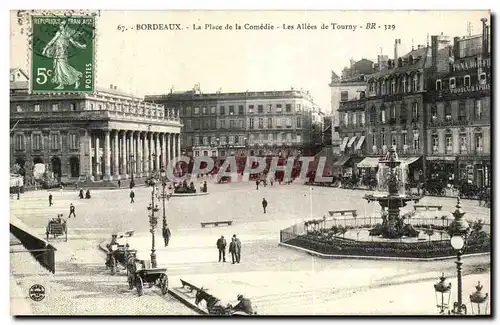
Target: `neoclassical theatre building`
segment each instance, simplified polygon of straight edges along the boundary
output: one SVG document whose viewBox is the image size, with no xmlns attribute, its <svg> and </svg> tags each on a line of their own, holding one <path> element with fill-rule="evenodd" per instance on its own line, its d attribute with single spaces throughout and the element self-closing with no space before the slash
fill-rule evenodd
<svg viewBox="0 0 500 325">
<path fill-rule="evenodd" d="M 180 138 L 181 124 L 177 110 L 165 110 L 164 106 L 146 102 L 142 99 L 118 92 L 114 86 L 104 90 L 99 90 L 94 94 L 75 94 L 37 95 L 28 93 L 27 82 L 17 81 L 11 77 L 10 98 L 10 134 L 11 146 L 10 155 L 11 165 L 16 163 L 23 167 L 26 172 L 25 184 L 30 182 L 29 174 L 34 164 L 43 163 L 50 176 L 65 182 L 78 181 L 107 181 L 148 176 L 152 172 L 166 166 L 167 162 L 180 154 Z"/>
</svg>

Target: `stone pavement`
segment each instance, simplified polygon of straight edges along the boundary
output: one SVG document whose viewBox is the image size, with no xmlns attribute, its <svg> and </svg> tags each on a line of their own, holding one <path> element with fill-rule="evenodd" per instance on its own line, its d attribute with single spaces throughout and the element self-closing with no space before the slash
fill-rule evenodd
<svg viewBox="0 0 500 325">
<path fill-rule="evenodd" d="M 168 266 L 170 287 L 180 286 L 180 278 L 199 286 L 208 287 L 214 294 L 234 303 L 239 292 L 253 299 L 259 314 L 370 313 L 372 308 L 356 301 L 361 297 L 394 287 L 415 285 L 422 289 L 423 301 L 434 301 L 433 287 L 424 283 L 435 283 L 441 272 L 451 276 L 455 273 L 455 265 L 451 261 L 415 262 L 345 260 L 324 260 L 278 246 L 279 230 L 306 219 L 322 217 L 328 210 L 356 207 L 361 215 L 378 215 L 380 208 L 362 200 L 363 192 L 328 188 L 313 188 L 296 184 L 288 186 L 260 187 L 258 192 L 253 184 L 209 185 L 209 195 L 191 198 L 172 198 L 167 205 L 167 219 L 173 234 L 169 248 L 162 247 L 161 230 L 157 230 L 156 240 L 159 266 Z M 50 240 L 58 249 L 56 257 L 58 262 L 56 276 L 50 275 L 46 286 L 68 303 L 54 303 L 55 297 L 35 306 L 35 313 L 61 314 L 72 313 L 91 315 L 145 313 L 185 315 L 195 313 L 173 300 L 167 307 L 164 298 L 149 290 L 140 298 L 129 292 L 123 275 L 112 277 L 104 267 L 104 254 L 97 250 L 99 243 L 109 241 L 111 233 L 135 230 L 137 234 L 128 240 L 131 246 L 139 250 L 139 257 L 147 259 L 150 253 L 151 236 L 148 232 L 147 206 L 150 201 L 151 189 L 136 189 L 136 204 L 129 204 L 128 189 L 92 191 L 92 200 L 79 200 L 74 191 L 54 192 L 54 206 L 48 207 L 47 191 L 26 194 L 11 202 L 11 217 L 17 217 L 34 229 L 36 233 L 43 236 L 48 217 L 69 212 L 69 202 L 76 205 L 77 218 L 68 220 L 68 243 Z M 243 244 L 241 264 L 217 263 L 216 240 L 223 234 L 228 240 L 236 233 Z M 484 272 L 479 276 L 489 277 L 490 256 L 464 258 L 464 273 Z M 463 208 L 468 217 L 490 220 L 490 210 L 477 206 L 477 202 L 463 200 Z M 443 198 L 424 198 L 421 204 L 443 204 L 443 211 L 453 211 L 456 200 Z M 231 227 L 201 228 L 200 221 L 234 220 Z M 411 308 L 391 305 L 380 307 L 380 314 L 389 313 L 411 314 Z M 269 202 L 269 213 L 263 215 L 260 203 L 264 196 Z M 399 301 L 411 299 L 415 295 L 406 291 L 401 293 Z M 435 308 L 422 307 L 422 313 L 435 312 Z M 40 281 L 35 271 L 27 279 Z M 339 301 L 335 306 L 321 301 Z M 332 290 L 339 294 L 332 300 Z M 25 282 L 23 291 L 31 285 Z M 490 290 L 485 281 L 485 292 Z M 464 285 L 465 292 L 472 290 Z M 40 307 L 50 302 L 50 307 Z M 348 290 L 357 291 L 355 295 Z"/>
<path fill-rule="evenodd" d="M 178 293 L 182 293 L 180 278 L 198 287 L 208 288 L 209 292 L 226 302 L 236 303 L 236 295 L 241 293 L 251 298 L 259 315 L 312 315 L 368 314 L 389 315 L 436 314 L 433 285 L 437 280 L 441 272 L 453 277 L 455 273 L 454 261 L 413 262 L 395 261 L 328 260 L 318 258 L 277 246 L 278 234 L 269 232 L 269 228 L 279 228 L 279 223 L 287 223 L 286 219 L 277 223 L 270 222 L 254 223 L 229 227 L 191 229 L 174 234 L 168 247 L 157 246 L 158 267 L 167 267 L 169 276 L 170 288 Z M 473 290 L 473 282 L 480 278 L 485 287 L 484 291 L 489 292 L 489 256 L 464 257 L 464 274 L 480 273 L 464 277 L 464 290 Z M 228 240 L 235 232 L 242 241 L 242 255 L 241 264 L 231 264 L 231 256 L 226 256 L 228 263 L 217 263 L 218 253 L 215 246 L 217 238 L 223 233 Z M 138 258 L 149 259 L 151 244 L 151 234 L 139 233 L 126 240 L 131 247 L 138 250 Z M 409 301 L 418 297 L 418 301 L 409 307 Z M 161 236 L 156 235 L 156 244 L 162 240 Z M 103 241 L 101 245 L 105 250 L 105 244 L 109 241 Z M 363 301 L 374 302 L 369 305 Z M 182 296 L 189 300 L 187 295 Z"/>
</svg>

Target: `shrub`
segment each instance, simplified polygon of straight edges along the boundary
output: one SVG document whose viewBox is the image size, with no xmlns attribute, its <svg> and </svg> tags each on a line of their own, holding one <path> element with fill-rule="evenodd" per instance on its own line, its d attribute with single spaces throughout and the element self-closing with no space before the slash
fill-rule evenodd
<svg viewBox="0 0 500 325">
<path fill-rule="evenodd" d="M 372 236 L 378 236 L 382 235 L 384 228 L 382 224 L 378 223 L 378 225 L 377 223 L 373 229 L 369 230 L 369 235 Z"/>
</svg>

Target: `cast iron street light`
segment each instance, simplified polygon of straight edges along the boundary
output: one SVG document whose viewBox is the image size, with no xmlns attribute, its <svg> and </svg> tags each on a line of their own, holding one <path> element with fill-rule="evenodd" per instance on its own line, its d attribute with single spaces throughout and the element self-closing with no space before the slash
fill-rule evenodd
<svg viewBox="0 0 500 325">
<path fill-rule="evenodd" d="M 439 278 L 441 282 L 434 284 L 436 303 L 437 306 L 440 310 L 440 314 L 444 314 L 445 312 L 449 307 L 449 302 L 451 294 L 451 283 L 445 284 L 446 278 L 443 273 L 441 277 Z"/>
<path fill-rule="evenodd" d="M 168 192 L 166 191 L 167 185 L 167 175 L 166 171 L 164 168 L 160 169 L 160 179 L 162 186 L 162 193 L 158 196 L 162 199 L 163 217 L 163 226 L 162 230 L 164 235 L 166 232 L 167 224 L 166 215 L 166 211 L 165 200 L 169 201 L 170 198 L 172 194 L 172 190 L 174 190 L 170 187 L 168 188 Z"/>
<path fill-rule="evenodd" d="M 467 239 L 470 229 L 469 225 L 463 217 L 466 213 L 461 209 L 460 200 L 458 196 L 457 201 L 456 210 L 452 213 L 454 217 L 454 221 L 451 223 L 449 231 L 451 238 L 450 243 L 457 255 L 456 266 L 457 264 L 457 301 L 454 302 L 453 309 L 450 313 L 457 315 L 462 315 L 467 314 L 467 309 L 465 305 L 462 301 L 462 267 L 463 263 L 461 257 L 465 249 Z"/>
<path fill-rule="evenodd" d="M 152 235 L 152 241 L 151 256 L 150 254 L 151 260 L 151 264 L 153 268 L 157 267 L 156 255 L 155 250 L 155 232 L 158 221 L 158 217 L 154 213 L 159 211 L 157 204 L 156 206 L 154 201 L 155 197 L 155 190 L 156 180 L 152 177 L 146 181 L 147 185 L 152 187 L 151 202 L 147 208 L 148 211 L 150 211 L 149 218 L 150 227 L 150 231 Z"/>
<path fill-rule="evenodd" d="M 479 281 L 476 287 L 475 285 L 476 290 L 477 291 L 470 295 L 471 306 L 472 314 L 481 315 L 482 312 L 485 316 L 488 312 L 488 293 L 482 293 L 481 291 L 483 287 L 480 283 Z M 481 308 L 484 304 L 486 308 Z"/>
</svg>

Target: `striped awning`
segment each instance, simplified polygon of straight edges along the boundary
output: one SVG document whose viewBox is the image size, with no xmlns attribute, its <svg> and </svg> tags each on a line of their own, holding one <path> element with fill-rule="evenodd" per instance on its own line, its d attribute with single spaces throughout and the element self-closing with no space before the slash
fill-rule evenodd
<svg viewBox="0 0 500 325">
<path fill-rule="evenodd" d="M 349 140 L 349 138 L 348 137 L 344 137 L 340 147 L 340 151 L 344 151 L 347 144 Z"/>
<path fill-rule="evenodd" d="M 409 165 L 415 162 L 420 159 L 420 156 L 416 157 L 410 157 L 401 159 L 401 157 L 400 160 L 402 160 L 405 164 Z M 453 158 L 455 159 L 454 156 Z"/>
<path fill-rule="evenodd" d="M 351 148 L 353 144 L 357 137 L 358 136 L 353 136 L 355 137 L 352 137 L 349 141 L 347 145 L 348 148 Z"/>
<path fill-rule="evenodd" d="M 362 145 L 363 145 L 365 138 L 365 136 L 360 136 L 360 137 L 357 143 L 355 148 L 356 150 L 360 150 Z"/>
<path fill-rule="evenodd" d="M 374 168 L 378 167 L 379 162 L 379 158 L 377 157 L 367 157 L 365 158 L 357 164 L 357 167 L 360 168 Z"/>
</svg>

